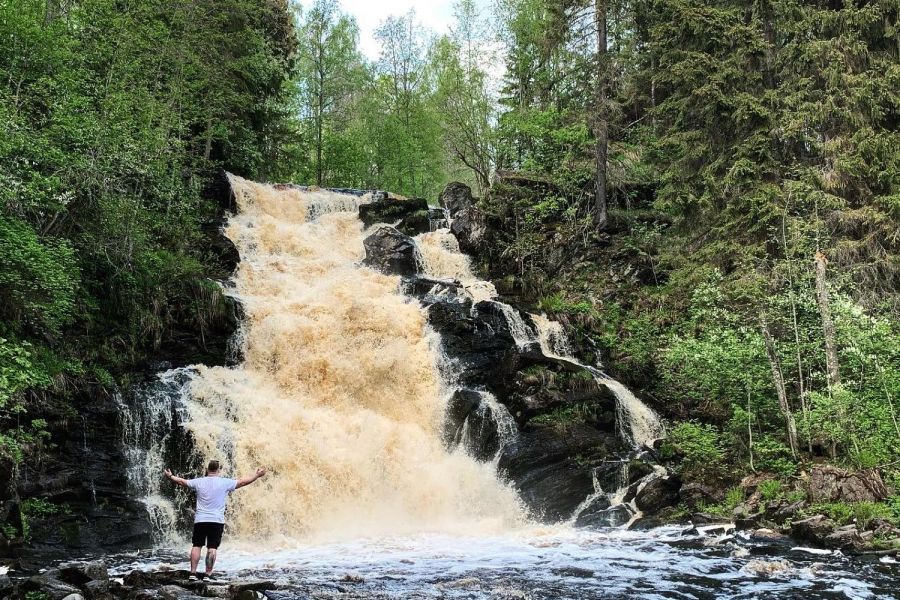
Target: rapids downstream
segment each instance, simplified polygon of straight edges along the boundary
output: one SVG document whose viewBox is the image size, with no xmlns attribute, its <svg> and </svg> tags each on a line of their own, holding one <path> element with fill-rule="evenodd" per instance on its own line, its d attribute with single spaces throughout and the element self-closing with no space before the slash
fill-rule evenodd
<svg viewBox="0 0 900 600">
<path fill-rule="evenodd" d="M 110 558 L 115 573 L 183 564 L 191 498 L 162 481 L 165 464 L 195 471 L 209 458 L 223 459 L 231 475 L 250 473 L 259 464 L 271 469 L 267 478 L 231 496 L 225 540 L 217 566 L 236 579 L 248 574 L 278 579 L 283 589 L 266 595 L 276 598 L 895 598 L 897 566 L 889 560 L 848 558 L 837 552 L 813 551 L 725 530 L 668 527 L 646 530 L 621 527 L 576 528 L 577 517 L 598 497 L 623 508 L 626 522 L 637 519 L 638 509 L 621 501 L 621 490 L 596 487 L 568 521 L 544 525 L 527 509 L 494 460 L 476 460 L 469 451 L 467 424 L 449 449 L 442 436 L 444 414 L 458 376 L 417 300 L 403 294 L 400 278 L 363 266 L 365 231 L 357 210 L 369 198 L 323 191 L 261 185 L 231 177 L 239 212 L 230 218 L 225 232 L 240 251 L 241 263 L 226 289 L 244 308 L 243 328 L 233 345 L 243 360 L 235 367 L 190 367 L 163 372 L 137 394 L 138 402 L 122 404 L 131 491 L 143 500 L 157 536 L 156 550 Z M 510 307 L 496 301 L 493 286 L 476 278 L 450 232 L 443 229 L 416 236 L 417 257 L 423 275 L 460 281 L 465 294 L 474 301 L 496 302 L 520 347 L 535 344 L 545 355 L 587 370 L 615 396 L 618 435 L 636 450 L 665 434 L 659 418 L 623 386 L 596 368 L 578 363 L 559 325 L 534 314 L 529 325 Z M 501 449 L 517 437 L 516 423 L 505 407 L 484 391 L 480 409 L 499 434 Z"/>
</svg>

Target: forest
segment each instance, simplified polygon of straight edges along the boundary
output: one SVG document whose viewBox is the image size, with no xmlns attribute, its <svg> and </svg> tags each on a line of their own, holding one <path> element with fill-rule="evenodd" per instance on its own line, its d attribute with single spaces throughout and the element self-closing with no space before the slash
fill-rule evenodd
<svg viewBox="0 0 900 600">
<path fill-rule="evenodd" d="M 471 184 L 493 236 L 476 253 L 476 264 L 507 296 L 563 322 L 576 341 L 668 418 L 671 434 L 662 451 L 679 460 L 681 477 L 733 488 L 748 473 L 771 472 L 785 489 L 814 462 L 879 472 L 893 493 L 887 501 L 864 507 L 868 514 L 900 522 L 900 128 L 900 7 L 892 0 L 499 0 L 488 10 L 473 0 L 457 0 L 451 31 L 435 33 L 420 26 L 414 12 L 387 17 L 377 31 L 378 60 L 363 55 L 357 23 L 335 0 L 318 0 L 301 8 L 283 0 L 0 0 L 0 272 L 0 459 L 9 473 L 53 447 L 42 415 L 50 407 L 79 414 L 67 401 L 76 389 L 114 388 L 158 353 L 183 323 L 214 319 L 223 302 L 202 230 L 217 214 L 205 191 L 221 169 L 260 181 L 289 181 L 323 187 L 385 190 L 434 202 L 451 180 Z M 580 419 L 579 409 L 559 412 L 559 423 Z"/>
</svg>

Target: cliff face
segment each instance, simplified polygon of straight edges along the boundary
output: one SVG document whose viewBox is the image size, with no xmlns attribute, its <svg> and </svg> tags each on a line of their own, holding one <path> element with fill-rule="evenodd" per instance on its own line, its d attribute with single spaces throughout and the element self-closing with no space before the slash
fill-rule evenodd
<svg viewBox="0 0 900 600">
<path fill-rule="evenodd" d="M 204 194 L 219 206 L 219 216 L 203 225 L 205 252 L 210 258 L 209 273 L 215 278 L 187 283 L 196 292 L 192 306 L 171 307 L 176 316 L 155 354 L 142 358 L 133 372 L 120 374 L 119 382 L 100 383 L 87 377 L 70 381 L 62 392 L 46 393 L 31 403 L 28 418 L 46 421 L 45 435 L 24 448 L 24 457 L 18 465 L 0 460 L 0 541 L 0 557 L 18 558 L 24 567 L 41 565 L 54 559 L 147 546 L 151 540 L 146 507 L 128 493 L 123 437 L 123 395 L 162 366 L 173 367 L 192 364 L 222 365 L 236 360 L 229 345 L 242 313 L 239 305 L 221 294 L 217 281 L 225 281 L 241 260 L 232 244 L 222 233 L 225 211 L 234 209 L 230 191 L 223 173 L 214 178 Z"/>
</svg>

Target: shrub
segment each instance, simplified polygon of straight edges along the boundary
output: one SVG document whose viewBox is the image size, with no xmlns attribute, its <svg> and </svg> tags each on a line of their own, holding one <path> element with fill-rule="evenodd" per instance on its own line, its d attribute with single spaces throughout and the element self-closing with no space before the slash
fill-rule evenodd
<svg viewBox="0 0 900 600">
<path fill-rule="evenodd" d="M 760 483 L 758 489 L 761 499 L 766 502 L 771 502 L 777 500 L 782 496 L 783 488 L 782 483 L 778 480 L 773 479 L 771 480 L 767 480 Z"/>
<path fill-rule="evenodd" d="M 711 425 L 692 422 L 683 422 L 678 424 L 672 429 L 667 444 L 670 453 L 674 452 L 682 457 L 681 471 L 688 476 L 698 475 L 720 467 L 724 459 L 724 452 L 721 445 L 720 435 L 716 428 Z"/>
</svg>

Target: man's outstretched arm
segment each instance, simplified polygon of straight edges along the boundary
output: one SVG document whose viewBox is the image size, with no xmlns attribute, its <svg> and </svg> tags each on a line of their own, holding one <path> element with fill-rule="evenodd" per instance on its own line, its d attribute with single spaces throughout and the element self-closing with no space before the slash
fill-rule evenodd
<svg viewBox="0 0 900 600">
<path fill-rule="evenodd" d="M 238 480 L 235 489 L 238 489 L 254 482 L 265 475 L 267 472 L 266 468 L 261 467 L 256 470 L 255 475 L 244 477 Z"/>
<path fill-rule="evenodd" d="M 185 479 L 175 476 L 169 469 L 165 469 L 164 473 L 167 478 L 176 484 L 181 486 L 188 487 L 188 483 Z"/>
</svg>

